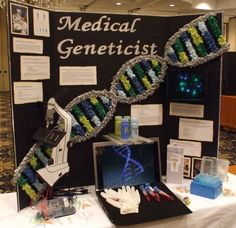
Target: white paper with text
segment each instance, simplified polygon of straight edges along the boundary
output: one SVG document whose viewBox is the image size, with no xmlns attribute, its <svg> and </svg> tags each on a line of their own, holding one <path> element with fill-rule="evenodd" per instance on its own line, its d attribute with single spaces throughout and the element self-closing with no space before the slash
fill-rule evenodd
<svg viewBox="0 0 236 228">
<path fill-rule="evenodd" d="M 184 152 L 185 157 L 186 156 L 201 157 L 201 144 L 200 142 L 186 141 L 182 140 L 170 139 L 170 144 L 174 143 L 178 146 L 182 147 Z"/>
<path fill-rule="evenodd" d="M 49 37 L 50 35 L 49 17 L 49 12 L 44 10 L 34 9 L 33 10 L 33 17 L 34 31 L 34 35 L 39 36 Z"/>
<path fill-rule="evenodd" d="M 184 118 L 180 118 L 179 123 L 179 138 L 182 139 L 192 140 L 201 141 L 212 142 L 213 140 L 213 121 L 205 120 L 190 119 Z"/>
<path fill-rule="evenodd" d="M 43 101 L 43 87 L 42 82 L 14 82 L 14 104 L 19 104 L 32 103 L 40 101 Z"/>
<path fill-rule="evenodd" d="M 163 124 L 163 108 L 162 104 L 149 104 L 145 105 L 131 105 L 131 117 L 133 118 L 137 118 L 139 126 L 161 125 Z"/>
<path fill-rule="evenodd" d="M 33 39 L 21 38 L 13 37 L 13 52 L 22 53 L 29 53 L 42 54 L 43 52 L 43 40 Z"/>
<path fill-rule="evenodd" d="M 203 118 L 204 116 L 204 105 L 195 104 L 177 103 L 170 103 L 170 115 L 179 116 L 188 117 Z"/>
<path fill-rule="evenodd" d="M 97 70 L 96 66 L 61 66 L 60 69 L 60 85 L 96 85 L 97 83 Z"/>
<path fill-rule="evenodd" d="M 47 56 L 22 56 L 20 57 L 21 63 L 21 80 L 38 80 L 49 79 L 50 77 L 50 58 Z"/>
</svg>

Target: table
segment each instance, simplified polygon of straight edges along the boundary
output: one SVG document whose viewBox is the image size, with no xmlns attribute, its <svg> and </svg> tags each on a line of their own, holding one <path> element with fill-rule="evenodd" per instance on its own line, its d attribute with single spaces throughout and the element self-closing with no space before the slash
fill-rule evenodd
<svg viewBox="0 0 236 228">
<path fill-rule="evenodd" d="M 226 96 L 222 95 L 221 98 L 221 126 L 227 127 L 234 128 L 236 129 L 236 96 Z"/>
<path fill-rule="evenodd" d="M 48 223 L 41 223 L 35 220 L 35 215 L 37 211 L 35 209 L 29 208 L 24 209 L 17 214 L 16 207 L 16 193 L 9 193 L 7 194 L 0 194 L 0 228 L 18 227 L 22 227 L 26 228 L 31 227 L 47 227 L 52 228 L 61 227 L 92 228 L 109 228 L 114 226 L 109 220 L 98 203 L 93 193 L 86 195 L 79 196 L 79 207 L 77 204 L 77 213 L 73 215 L 52 220 L 49 220 Z M 221 195 L 214 200 L 190 194 L 191 203 L 189 207 L 193 212 L 192 214 L 146 223 L 128 227 L 142 228 L 140 227 L 161 228 L 171 227 L 180 228 L 184 228 L 188 227 L 193 228 L 236 228 L 236 195 L 228 197 Z M 236 176 L 229 173 L 229 181 L 223 185 L 224 187 L 232 189 L 236 194 Z M 173 189 L 175 185 L 167 184 L 168 187 Z M 185 181 L 185 185 L 189 185 L 190 181 Z M 83 204 L 85 208 L 81 208 Z"/>
</svg>

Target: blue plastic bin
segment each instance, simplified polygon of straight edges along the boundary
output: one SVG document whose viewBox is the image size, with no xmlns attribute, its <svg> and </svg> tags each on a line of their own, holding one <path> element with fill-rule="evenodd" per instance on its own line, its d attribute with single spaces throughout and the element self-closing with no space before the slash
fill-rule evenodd
<svg viewBox="0 0 236 228">
<path fill-rule="evenodd" d="M 219 196 L 222 192 L 222 182 L 219 178 L 215 176 L 212 176 L 200 174 L 195 177 L 195 179 L 191 182 L 190 189 L 190 193 L 193 194 L 208 198 L 213 199 L 214 199 Z"/>
</svg>

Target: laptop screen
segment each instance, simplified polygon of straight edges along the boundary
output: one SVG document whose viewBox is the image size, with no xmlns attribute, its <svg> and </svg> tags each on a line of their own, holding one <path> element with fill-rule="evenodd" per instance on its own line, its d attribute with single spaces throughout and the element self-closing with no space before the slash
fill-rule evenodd
<svg viewBox="0 0 236 228">
<path fill-rule="evenodd" d="M 126 185 L 130 186 L 143 184 L 147 183 L 153 183 L 161 180 L 161 165 L 159 143 L 159 138 L 152 138 L 153 143 L 147 143 L 127 145 L 116 145 L 112 142 L 93 143 L 95 176 L 96 188 L 100 189 L 107 188 L 117 188 Z"/>
</svg>

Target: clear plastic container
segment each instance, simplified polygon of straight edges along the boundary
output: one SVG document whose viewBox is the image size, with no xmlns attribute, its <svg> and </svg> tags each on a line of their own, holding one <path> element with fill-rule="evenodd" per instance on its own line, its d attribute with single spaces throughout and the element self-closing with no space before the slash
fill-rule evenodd
<svg viewBox="0 0 236 228">
<path fill-rule="evenodd" d="M 229 165 L 229 161 L 224 159 L 219 159 L 215 157 L 203 156 L 202 158 L 201 169 L 200 173 L 202 174 L 214 176 L 220 177 L 218 178 L 223 181 L 227 181 L 227 176 Z"/>
<path fill-rule="evenodd" d="M 224 159 L 218 159 L 217 162 L 217 176 L 224 182 L 228 181 L 227 180 L 227 176 L 229 165 L 229 161 Z"/>
<path fill-rule="evenodd" d="M 134 138 L 138 137 L 139 135 L 139 130 L 138 119 L 136 118 L 131 118 L 131 137 Z"/>
</svg>

